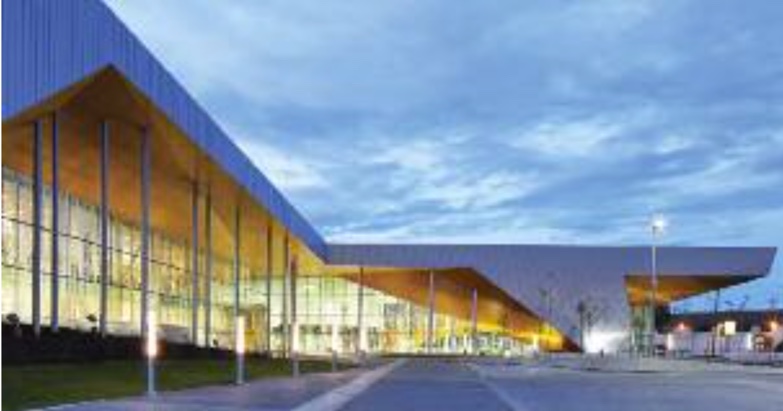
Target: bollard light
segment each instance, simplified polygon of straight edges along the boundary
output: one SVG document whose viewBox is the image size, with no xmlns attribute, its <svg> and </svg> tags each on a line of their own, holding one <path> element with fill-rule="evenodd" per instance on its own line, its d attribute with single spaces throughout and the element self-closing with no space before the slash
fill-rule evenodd
<svg viewBox="0 0 783 411">
<path fill-rule="evenodd" d="M 367 351 L 367 332 L 366 328 L 362 325 L 362 326 L 359 330 L 360 335 L 359 336 L 359 350 L 362 355 Z"/>
<path fill-rule="evenodd" d="M 244 316 L 240 315 L 235 318 L 235 333 L 236 331 L 235 340 L 236 366 L 236 384 L 239 385 L 243 384 L 245 379 L 244 363 L 245 345 L 245 320 Z"/>
<path fill-rule="evenodd" d="M 146 345 L 147 367 L 147 395 L 152 397 L 156 395 L 155 360 L 158 354 L 158 345 L 156 333 L 157 324 L 155 320 L 156 316 L 154 312 L 149 312 L 147 322 L 147 333 L 145 345 Z"/>
<path fill-rule="evenodd" d="M 298 377 L 300 373 L 299 364 L 298 352 L 299 352 L 299 324 L 295 321 L 291 323 L 291 335 L 292 339 L 291 344 L 291 350 L 292 374 L 294 377 Z"/>
<path fill-rule="evenodd" d="M 723 325 L 724 335 L 727 336 L 732 336 L 736 334 L 737 329 L 737 325 L 736 321 L 725 321 Z"/>
<path fill-rule="evenodd" d="M 340 347 L 339 340 L 339 326 L 336 322 L 332 324 L 331 329 L 331 349 L 334 353 L 335 352 L 339 351 Z"/>
<path fill-rule="evenodd" d="M 337 359 L 339 347 L 338 325 L 336 322 L 332 324 L 331 329 L 331 367 L 333 372 L 337 372 Z"/>
</svg>

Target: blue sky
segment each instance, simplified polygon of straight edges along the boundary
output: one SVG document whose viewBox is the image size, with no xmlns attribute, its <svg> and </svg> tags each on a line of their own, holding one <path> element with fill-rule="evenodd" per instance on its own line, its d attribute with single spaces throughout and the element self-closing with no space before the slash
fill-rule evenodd
<svg viewBox="0 0 783 411">
<path fill-rule="evenodd" d="M 783 246 L 783 23 L 783 1 L 471 1 L 454 3 L 449 1 L 209 1 L 113 0 L 108 3 L 252 159 L 329 240 L 348 242 L 451 242 L 486 243 L 647 244 L 650 238 L 647 222 L 653 212 L 664 212 L 671 224 L 663 242 L 678 245 L 712 245 Z M 774 292 L 783 306 L 783 263 L 778 262 L 770 278 L 727 292 L 730 301 L 751 295 L 750 305 L 767 307 Z"/>
</svg>

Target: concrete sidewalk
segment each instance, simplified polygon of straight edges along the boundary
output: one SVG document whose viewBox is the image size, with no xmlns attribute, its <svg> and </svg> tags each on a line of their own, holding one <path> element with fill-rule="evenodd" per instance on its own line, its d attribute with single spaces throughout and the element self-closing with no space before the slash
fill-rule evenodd
<svg viewBox="0 0 783 411">
<path fill-rule="evenodd" d="M 335 373 L 321 373 L 304 375 L 298 378 L 280 378 L 256 380 L 240 386 L 226 385 L 202 387 L 177 391 L 159 393 L 155 398 L 141 396 L 115 400 L 97 401 L 51 407 L 42 410 L 93 411 L 103 410 L 156 411 L 214 410 L 219 411 L 270 411 L 291 410 L 321 395 L 344 385 L 373 370 L 372 368 L 361 368 Z"/>
<path fill-rule="evenodd" d="M 349 411 L 371 410 L 376 411 L 429 411 L 438 410 L 461 411 L 508 411 L 513 409 L 489 387 L 481 379 L 475 372 L 468 367 L 464 359 L 428 358 L 412 358 L 399 367 L 347 404 L 342 410 Z"/>
<path fill-rule="evenodd" d="M 724 410 L 762 411 L 783 410 L 783 375 L 763 375 L 755 373 L 703 371 L 675 372 L 587 372 L 562 368 L 542 367 L 496 362 L 493 366 L 486 363 L 472 365 L 484 376 L 484 381 L 517 410 L 534 411 L 660 411 L 683 410 L 693 411 Z"/>
<path fill-rule="evenodd" d="M 733 373 L 767 375 L 783 375 L 783 367 L 779 367 L 718 362 L 711 362 L 699 359 L 679 359 L 627 357 L 613 356 L 561 356 L 557 355 L 535 359 L 503 360 L 473 360 L 474 369 L 484 375 L 495 376 L 511 376 L 522 368 L 546 369 L 562 369 L 576 371 L 616 373 L 676 373 L 699 372 Z"/>
</svg>

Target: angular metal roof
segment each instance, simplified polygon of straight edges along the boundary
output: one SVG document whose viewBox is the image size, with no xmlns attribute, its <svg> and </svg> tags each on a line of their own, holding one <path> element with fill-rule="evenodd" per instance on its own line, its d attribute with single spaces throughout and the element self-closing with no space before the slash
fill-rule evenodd
<svg viewBox="0 0 783 411">
<path fill-rule="evenodd" d="M 630 323 L 627 280 L 628 276 L 649 276 L 651 271 L 651 247 L 608 247 L 552 245 L 342 245 L 329 244 L 329 262 L 333 264 L 393 267 L 472 268 L 509 294 L 540 317 L 546 319 L 575 342 L 579 340 L 577 304 L 586 297 L 601 306 L 602 316 L 596 330 L 608 334 L 627 330 Z M 774 258 L 776 248 L 728 247 L 659 247 L 657 261 L 659 278 L 693 278 L 706 280 L 724 278 L 738 283 L 768 274 Z M 542 289 L 553 295 L 551 309 L 541 296 Z"/>
<path fill-rule="evenodd" d="M 286 227 L 304 242 L 321 258 L 325 258 L 326 244 L 322 237 L 269 180 L 236 145 L 212 118 L 113 13 L 106 5 L 97 0 L 77 1 L 10 0 L 2 2 L 3 67 L 2 86 L 2 114 L 4 122 L 35 106 L 72 85 L 110 66 L 116 69 L 151 101 L 198 147 L 206 153 Z"/>
</svg>

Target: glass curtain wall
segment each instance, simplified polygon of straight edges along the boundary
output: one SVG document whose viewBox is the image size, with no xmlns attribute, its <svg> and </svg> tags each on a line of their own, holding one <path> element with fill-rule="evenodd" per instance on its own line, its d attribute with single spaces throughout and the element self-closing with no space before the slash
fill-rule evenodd
<svg viewBox="0 0 783 411">
<path fill-rule="evenodd" d="M 332 276 L 306 276 L 297 279 L 297 321 L 300 327 L 300 346 L 302 351 L 312 353 L 326 353 L 333 349 L 340 353 L 350 353 L 358 351 L 359 335 L 359 284 L 343 278 Z M 363 300 L 363 314 L 362 327 L 365 334 L 366 350 L 371 353 L 392 352 L 404 353 L 425 352 L 429 309 L 365 286 Z M 441 313 L 435 313 L 434 351 L 457 353 L 469 350 L 470 323 Z"/>
<path fill-rule="evenodd" d="M 98 325 L 100 295 L 100 231 L 99 208 L 67 193 L 60 192 L 60 325 L 66 327 L 88 330 Z M 14 313 L 25 323 L 32 323 L 32 180 L 25 175 L 3 168 L 2 181 L 3 208 L 2 213 L 2 315 Z M 150 289 L 150 310 L 154 312 L 164 337 L 170 341 L 189 342 L 193 303 L 191 246 L 188 242 L 171 238 L 153 230 L 151 234 Z M 140 308 L 140 231 L 136 226 L 110 216 L 110 269 L 108 293 L 108 331 L 114 335 L 138 335 Z M 213 260 L 211 312 L 212 328 L 209 340 L 200 339 L 197 344 L 233 348 L 234 300 L 234 261 L 214 256 Z M 248 318 L 247 327 L 248 331 L 247 348 L 254 351 L 263 349 L 265 325 L 260 319 L 265 317 L 265 273 L 243 264 L 240 276 L 240 309 Z M 42 325 L 50 322 L 51 270 L 51 191 L 45 186 L 43 204 L 41 307 Z M 204 335 L 206 291 L 205 258 L 202 252 L 200 259 L 199 335 Z"/>
<path fill-rule="evenodd" d="M 100 295 L 100 231 L 99 208 L 67 193 L 60 192 L 60 324 L 65 327 L 88 330 L 98 325 Z M 328 353 L 332 348 L 341 353 L 358 352 L 359 335 L 359 285 L 345 278 L 309 273 L 296 277 L 296 322 L 299 327 L 299 350 L 305 353 Z M 291 298 L 285 299 L 284 281 L 286 268 L 285 235 L 277 226 L 270 247 L 271 255 L 245 252 L 260 261 L 240 265 L 240 313 L 245 316 L 247 351 L 266 351 L 267 312 L 270 308 L 271 350 L 276 353 L 283 353 L 286 342 L 283 324 L 291 315 Z M 2 212 L 2 315 L 16 313 L 24 323 L 31 323 L 32 195 L 32 182 L 29 177 L 4 168 L 2 180 L 3 207 Z M 153 230 L 151 236 L 150 310 L 154 312 L 164 337 L 169 341 L 189 342 L 191 337 L 193 293 L 191 246 L 187 241 L 172 238 Z M 363 328 L 367 352 L 425 352 L 429 308 L 369 288 L 364 287 Z M 140 230 L 134 225 L 110 215 L 110 283 L 108 289 L 108 332 L 118 335 L 138 335 L 140 308 Z M 202 236 L 199 260 L 199 305 L 198 344 L 231 349 L 234 345 L 234 260 L 213 255 L 211 282 L 211 331 L 209 337 L 205 336 L 207 284 L 204 248 L 205 242 Z M 459 353 L 470 349 L 470 322 L 436 312 L 433 351 Z M 43 214 L 41 304 L 42 325 L 50 321 L 51 251 L 51 194 L 47 186 L 44 190 Z M 271 269 L 271 290 L 267 290 L 267 273 Z M 271 308 L 267 307 L 267 295 L 270 291 Z"/>
</svg>

